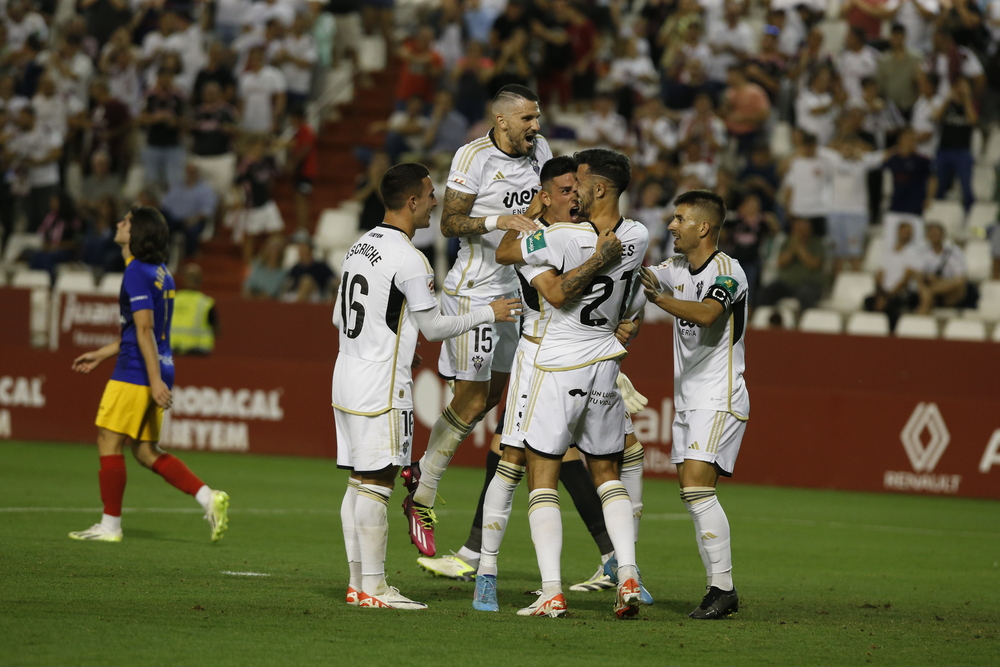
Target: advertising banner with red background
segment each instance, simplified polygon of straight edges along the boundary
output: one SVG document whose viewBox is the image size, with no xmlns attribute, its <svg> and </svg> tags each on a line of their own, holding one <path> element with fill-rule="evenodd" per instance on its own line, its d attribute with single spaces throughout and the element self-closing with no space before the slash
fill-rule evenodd
<svg viewBox="0 0 1000 667">
<path fill-rule="evenodd" d="M 753 329 L 748 333 L 746 377 L 751 397 L 751 416 L 735 473 L 736 481 L 791 486 L 1000 498 L 1000 348 L 997 344 L 839 336 Z M 235 298 L 218 302 L 222 332 L 216 354 L 210 358 L 178 358 L 174 406 L 165 424 L 163 445 L 179 449 L 332 457 L 337 452 L 329 392 L 337 342 L 329 304 L 305 306 L 252 302 Z M 58 352 L 32 350 L 24 346 L 0 346 L 0 439 L 93 442 L 93 420 L 103 387 L 112 370 L 110 361 L 87 377 L 70 372 L 71 359 L 85 349 L 72 344 L 77 331 L 90 336 L 108 332 L 99 316 L 72 315 L 73 325 L 60 334 Z M 646 475 L 671 476 L 672 336 L 669 324 L 646 324 L 622 367 L 649 402 L 647 409 L 633 417 L 637 435 L 646 447 Z M 435 375 L 439 345 L 424 342 L 417 350 L 424 362 L 415 374 L 416 457 L 423 451 L 433 422 L 450 399 L 449 387 Z M 477 428 L 455 457 L 455 465 L 481 465 L 496 421 L 495 411 Z M 77 296 L 76 307 L 91 300 Z"/>
</svg>

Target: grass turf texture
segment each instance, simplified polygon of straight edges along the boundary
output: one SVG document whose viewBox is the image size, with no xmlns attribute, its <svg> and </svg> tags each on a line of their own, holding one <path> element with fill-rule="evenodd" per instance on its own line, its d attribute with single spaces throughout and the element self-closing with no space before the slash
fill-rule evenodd
<svg viewBox="0 0 1000 667">
<path fill-rule="evenodd" d="M 658 602 L 633 622 L 613 619 L 613 592 L 566 593 L 571 616 L 557 620 L 516 617 L 515 610 L 533 600 L 538 576 L 526 518 L 526 492 L 521 484 L 500 560 L 500 615 L 471 610 L 472 584 L 430 577 L 417 567 L 400 508 L 401 484 L 390 501 L 389 581 L 407 595 L 431 605 L 426 613 L 359 609 L 343 604 L 347 575 L 338 512 L 347 475 L 331 461 L 205 453 L 180 453 L 197 475 L 231 495 L 230 531 L 214 546 L 197 504 L 130 459 L 122 544 L 73 542 L 65 535 L 100 520 L 94 446 L 0 443 L 5 482 L 0 486 L 0 583 L 2 664 L 282 665 L 367 663 L 412 665 L 524 664 L 791 665 L 985 665 L 997 656 L 1000 504 L 989 501 L 757 487 L 724 483 L 720 495 L 731 521 L 741 612 L 731 619 L 696 623 L 685 616 L 702 598 L 704 579 L 691 525 L 672 482 L 647 480 L 639 555 L 645 583 Z M 444 477 L 437 535 L 439 554 L 457 549 L 466 537 L 482 481 L 481 470 L 455 468 Z M 567 586 L 591 576 L 599 561 L 595 546 L 564 492 L 563 574 Z M 230 576 L 222 571 L 267 573 L 267 577 Z"/>
</svg>

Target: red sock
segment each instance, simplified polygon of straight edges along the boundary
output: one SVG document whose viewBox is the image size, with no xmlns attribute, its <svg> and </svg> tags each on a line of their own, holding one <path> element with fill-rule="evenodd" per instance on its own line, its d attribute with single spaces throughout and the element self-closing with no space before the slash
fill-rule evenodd
<svg viewBox="0 0 1000 667">
<path fill-rule="evenodd" d="M 160 475 L 169 483 L 180 490 L 190 495 L 194 496 L 204 484 L 182 461 L 168 453 L 157 458 L 152 467 L 153 471 Z"/>
<path fill-rule="evenodd" d="M 111 516 L 120 517 L 122 513 L 123 498 L 126 484 L 127 474 L 124 455 L 99 456 L 101 468 L 99 472 L 99 483 L 101 496 L 104 508 L 102 512 Z"/>
</svg>

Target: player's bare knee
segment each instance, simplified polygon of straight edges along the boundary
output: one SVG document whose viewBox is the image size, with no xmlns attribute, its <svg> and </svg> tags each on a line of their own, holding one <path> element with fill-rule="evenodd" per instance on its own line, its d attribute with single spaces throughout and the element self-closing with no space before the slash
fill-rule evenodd
<svg viewBox="0 0 1000 667">
<path fill-rule="evenodd" d="M 508 463 L 519 466 L 526 466 L 526 459 L 524 450 L 517 447 L 510 446 L 506 446 L 502 448 L 501 460 Z"/>
<path fill-rule="evenodd" d="M 355 473 L 362 484 L 382 486 L 391 490 L 395 485 L 395 480 L 399 471 L 399 467 L 395 466 L 389 466 L 382 470 L 370 472 Z"/>
<path fill-rule="evenodd" d="M 455 385 L 455 395 L 451 404 L 453 411 L 466 423 L 471 424 L 478 419 L 486 412 L 489 393 L 489 382 L 470 382 L 458 381 Z"/>
</svg>

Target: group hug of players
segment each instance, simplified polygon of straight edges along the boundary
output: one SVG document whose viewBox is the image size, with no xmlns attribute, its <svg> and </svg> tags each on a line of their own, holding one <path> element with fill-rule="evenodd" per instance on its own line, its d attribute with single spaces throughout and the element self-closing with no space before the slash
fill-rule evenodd
<svg viewBox="0 0 1000 667">
<path fill-rule="evenodd" d="M 618 203 L 632 176 L 627 156 L 610 150 L 591 149 L 556 159 L 539 131 L 539 100 L 530 89 L 514 85 L 503 87 L 493 102 L 494 129 L 456 152 L 443 196 L 442 234 L 460 238 L 460 251 L 437 299 L 432 267 L 411 242 L 415 229 L 426 228 L 438 200 L 427 168 L 417 163 L 400 164 L 387 171 L 379 188 L 386 208 L 385 222 L 362 236 L 347 253 L 333 319 L 341 334 L 332 388 L 340 467 L 352 471 L 340 510 L 350 574 L 346 602 L 373 608 L 427 609 L 386 583 L 384 562 L 388 537 L 387 506 L 397 477 L 408 490 L 403 506 L 421 566 L 436 575 L 475 581 L 474 610 L 498 612 L 498 555 L 517 486 L 527 471 L 529 491 L 528 517 L 542 582 L 537 599 L 518 615 L 559 617 L 567 612 L 561 573 L 562 528 L 558 482 L 563 481 L 602 552 L 602 567 L 574 590 L 617 589 L 613 612 L 620 618 L 636 617 L 640 605 L 654 603 L 642 583 L 634 550 L 642 511 L 642 447 L 633 434 L 629 414 L 646 403 L 619 369 L 649 301 L 674 316 L 675 412 L 672 455 L 707 576 L 707 592 L 691 618 L 718 619 L 738 610 L 739 599 L 733 584 L 729 524 L 715 493 L 718 477 L 732 474 L 750 409 L 743 377 L 747 305 L 745 273 L 736 261 L 717 250 L 718 236 L 727 212 L 720 196 L 706 190 L 680 194 L 670 227 L 677 255 L 655 268 L 642 267 L 649 239 L 644 225 L 622 217 Z M 506 388 L 506 410 L 487 459 L 487 477 L 469 540 L 457 553 L 435 559 L 434 506 L 438 484 L 458 447 L 488 411 L 499 404 Z M 443 341 L 437 372 L 454 383 L 454 397 L 434 423 L 424 456 L 411 465 L 413 430 L 412 369 L 419 330 L 428 340 Z"/>
<path fill-rule="evenodd" d="M 368 608 L 427 609 L 386 583 L 387 505 L 397 477 L 409 491 L 403 505 L 421 566 L 436 575 L 475 581 L 474 610 L 498 612 L 498 555 L 517 486 L 527 471 L 529 491 L 528 519 L 542 579 L 538 598 L 518 615 L 559 617 L 567 612 L 560 566 L 562 531 L 558 482 L 565 485 L 603 555 L 597 573 L 571 590 L 592 591 L 616 588 L 615 615 L 628 619 L 653 600 L 642 584 L 634 553 L 642 504 L 643 451 L 628 417 L 646 403 L 619 369 L 648 301 L 673 316 L 674 406 L 671 453 L 707 576 L 707 592 L 691 618 L 718 619 L 738 610 L 739 599 L 733 584 L 729 523 L 715 493 L 718 477 L 732 474 L 749 413 L 749 399 L 743 379 L 747 281 L 740 264 L 716 248 L 727 210 L 719 195 L 701 190 L 680 194 L 670 226 L 676 255 L 657 267 L 642 267 L 649 238 L 642 224 L 623 218 L 618 204 L 632 177 L 628 157 L 610 150 L 594 149 L 555 159 L 539 130 L 539 98 L 529 89 L 512 84 L 500 90 L 494 101 L 495 128 L 456 153 L 444 195 L 441 230 L 462 243 L 439 302 L 430 264 L 411 242 L 415 230 L 427 227 L 438 201 L 427 168 L 410 162 L 388 169 L 379 187 L 386 209 L 385 222 L 363 235 L 346 254 L 333 320 L 339 331 L 339 350 L 332 382 L 339 466 L 352 471 L 340 511 L 349 568 L 347 603 Z M 127 262 L 120 298 L 121 340 L 76 358 L 73 369 L 88 374 L 106 359 L 118 357 L 97 412 L 100 493 L 104 508 L 101 522 L 69 536 L 78 540 L 121 542 L 126 443 L 138 461 L 202 505 L 213 542 L 221 539 L 228 525 L 229 495 L 204 484 L 182 461 L 158 448 L 163 411 L 171 406 L 174 372 L 169 333 L 177 291 L 166 265 L 170 231 L 158 210 L 134 207 L 118 224 L 115 238 Z M 506 412 L 487 459 L 487 477 L 468 542 L 455 554 L 436 558 L 434 505 L 437 487 L 456 450 L 486 413 L 501 402 L 506 387 Z M 424 456 L 411 465 L 413 429 L 412 369 L 419 330 L 429 340 L 443 341 L 438 373 L 454 382 L 454 398 L 434 423 Z"/>
</svg>

